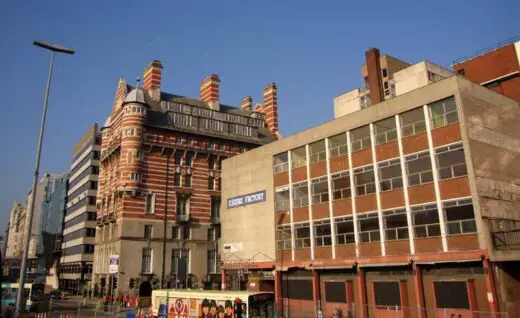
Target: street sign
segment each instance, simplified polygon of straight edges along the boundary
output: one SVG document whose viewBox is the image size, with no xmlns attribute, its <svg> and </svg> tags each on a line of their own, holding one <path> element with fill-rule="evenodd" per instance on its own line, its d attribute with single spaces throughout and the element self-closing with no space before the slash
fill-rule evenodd
<svg viewBox="0 0 520 318">
<path fill-rule="evenodd" d="M 112 255 L 110 256 L 109 269 L 109 274 L 117 274 L 119 271 L 119 255 Z"/>
</svg>

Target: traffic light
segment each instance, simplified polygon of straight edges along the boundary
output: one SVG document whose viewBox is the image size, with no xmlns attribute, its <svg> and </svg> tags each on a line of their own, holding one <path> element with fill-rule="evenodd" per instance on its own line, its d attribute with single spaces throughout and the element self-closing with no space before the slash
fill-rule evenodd
<svg viewBox="0 0 520 318">
<path fill-rule="evenodd" d="M 136 288 L 135 287 L 135 282 L 134 278 L 130 278 L 129 285 L 130 289 Z"/>
<path fill-rule="evenodd" d="M 117 290 L 118 280 L 116 277 L 113 277 L 113 290 Z"/>
</svg>

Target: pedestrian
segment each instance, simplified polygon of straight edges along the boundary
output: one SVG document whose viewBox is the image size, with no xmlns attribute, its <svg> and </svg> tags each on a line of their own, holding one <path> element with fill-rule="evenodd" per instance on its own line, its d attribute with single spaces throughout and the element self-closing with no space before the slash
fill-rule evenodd
<svg viewBox="0 0 520 318">
<path fill-rule="evenodd" d="M 128 299 L 129 301 L 128 297 L 129 298 L 128 294 L 124 294 L 123 297 L 123 305 L 125 308 L 128 307 Z"/>
</svg>

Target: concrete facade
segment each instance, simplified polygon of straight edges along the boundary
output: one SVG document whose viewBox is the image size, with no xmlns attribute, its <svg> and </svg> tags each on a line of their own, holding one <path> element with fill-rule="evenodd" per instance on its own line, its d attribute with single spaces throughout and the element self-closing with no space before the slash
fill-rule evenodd
<svg viewBox="0 0 520 318">
<path fill-rule="evenodd" d="M 99 163 L 101 143 L 101 135 L 97 124 L 93 124 L 74 147 L 69 175 L 69 185 L 64 224 L 61 262 L 60 271 L 60 289 L 74 293 L 80 292 L 82 288 L 90 288 L 90 283 L 92 276 L 94 245 L 96 225 L 95 221 L 96 215 L 96 207 L 95 203 L 97 191 L 97 184 L 99 169 Z"/>
<path fill-rule="evenodd" d="M 496 235 L 502 235 L 489 227 L 490 217 L 505 218 L 509 223 L 518 221 L 518 166 L 517 159 L 518 137 L 513 127 L 520 124 L 519 103 L 457 76 L 451 76 L 318 126 L 224 161 L 223 166 L 222 250 L 224 275 L 228 276 L 237 268 L 248 271 L 252 282 L 275 269 L 272 275 L 278 310 L 297 317 L 312 317 L 321 309 L 327 316 L 338 306 L 361 317 L 387 314 L 378 307 L 385 296 L 390 303 L 401 306 L 398 314 L 403 317 L 428 317 L 445 310 L 455 314 L 469 315 L 471 311 L 496 312 L 505 311 L 515 316 L 514 289 L 496 291 L 499 285 L 520 286 L 520 281 L 498 267 L 500 260 L 519 260 L 518 250 L 502 250 L 497 246 Z M 432 286 L 440 282 L 435 288 L 448 288 L 453 280 L 462 281 L 468 297 L 456 300 L 468 303 L 455 310 Z M 461 164 L 466 168 L 456 177 L 454 165 L 448 170 L 439 164 L 439 155 L 451 147 L 460 147 L 464 154 Z M 424 235 L 417 208 L 429 205 L 438 212 L 439 232 Z M 431 177 L 415 183 L 411 170 L 414 156 L 423 153 L 431 162 Z M 227 199 L 263 190 L 267 193 L 265 202 L 234 208 L 226 208 Z M 395 160 L 400 167 L 400 183 L 389 189 L 382 169 Z M 400 208 L 406 216 L 402 230 L 405 236 L 396 239 L 388 215 L 395 215 Z M 347 292 L 344 299 L 335 304 L 326 294 L 334 288 L 334 281 L 339 282 Z M 381 280 L 394 284 L 399 297 L 393 300 L 377 289 Z M 344 173 L 350 176 L 348 192 L 336 192 L 335 180 Z M 372 181 L 375 188 L 366 195 L 367 187 L 361 174 L 375 170 Z M 456 111 L 445 109 L 438 114 L 439 102 L 453 99 Z M 471 215 L 462 216 L 463 210 L 447 210 L 454 204 L 467 207 L 470 201 Z M 407 121 L 412 110 L 424 118 L 409 125 Z M 341 222 L 353 222 L 352 234 L 345 233 Z M 370 132 L 364 140 L 358 137 L 363 127 L 368 127 Z M 314 185 L 321 183 L 327 191 L 316 194 Z M 387 127 L 393 121 L 397 126 L 395 134 Z M 338 145 L 336 139 L 343 135 L 345 146 Z M 280 205 L 275 198 L 279 192 L 278 200 L 287 200 L 288 205 Z M 281 194 L 288 189 L 288 198 Z M 344 275 L 346 279 L 332 279 Z M 508 280 L 495 282 L 495 278 Z"/>
</svg>

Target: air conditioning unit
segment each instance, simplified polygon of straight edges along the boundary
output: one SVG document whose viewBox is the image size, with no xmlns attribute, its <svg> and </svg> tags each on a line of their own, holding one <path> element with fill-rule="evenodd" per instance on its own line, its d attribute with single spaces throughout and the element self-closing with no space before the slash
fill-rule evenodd
<svg viewBox="0 0 520 318">
<path fill-rule="evenodd" d="M 137 191 L 135 190 L 134 189 L 131 193 L 132 198 L 133 197 L 136 197 L 137 195 Z"/>
<path fill-rule="evenodd" d="M 191 174 L 192 172 L 191 167 L 188 167 L 187 170 L 187 174 Z"/>
<path fill-rule="evenodd" d="M 178 166 L 176 167 L 175 168 L 175 173 L 180 173 L 180 167 Z"/>
<path fill-rule="evenodd" d="M 212 177 L 214 176 L 214 171 L 210 170 L 209 172 L 209 176 Z"/>
</svg>

